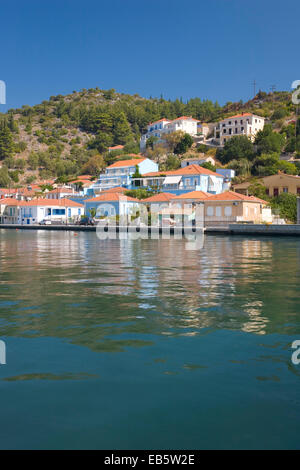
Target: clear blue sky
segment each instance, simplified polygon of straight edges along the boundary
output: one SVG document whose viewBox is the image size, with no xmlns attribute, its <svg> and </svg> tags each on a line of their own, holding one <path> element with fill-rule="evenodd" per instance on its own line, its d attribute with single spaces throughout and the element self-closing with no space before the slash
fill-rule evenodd
<svg viewBox="0 0 300 470">
<path fill-rule="evenodd" d="M 113 88 L 123 93 L 138 93 L 142 96 L 162 96 L 169 98 L 181 97 L 185 99 L 197 96 L 222 103 L 253 97 L 252 80 L 256 79 L 258 88 L 268 91 L 273 84 L 280 90 L 289 90 L 293 80 L 300 79 L 299 60 L 299 34 L 300 0 L 254 0 L 250 1 L 234 0 L 77 0 L 15 0 L 8 2 L 0 2 L 1 25 L 0 29 L 1 47 L 0 79 L 5 80 L 7 87 L 7 106 L 0 105 L 0 111 L 26 104 L 35 104 L 56 94 L 64 94 L 83 88 L 92 88 L 98 86 L 103 89 Z"/>
</svg>

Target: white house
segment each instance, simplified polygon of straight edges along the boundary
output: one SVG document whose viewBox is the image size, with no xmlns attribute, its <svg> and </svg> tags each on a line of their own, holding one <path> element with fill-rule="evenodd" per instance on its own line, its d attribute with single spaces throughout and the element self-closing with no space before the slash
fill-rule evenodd
<svg viewBox="0 0 300 470">
<path fill-rule="evenodd" d="M 68 199 L 37 199 L 29 201 L 19 201 L 11 199 L 3 199 L 0 203 L 3 208 L 0 218 L 2 223 L 25 224 L 37 224 L 44 220 L 57 221 L 65 223 L 69 222 L 73 222 L 79 219 L 84 213 L 84 207 L 83 205 Z"/>
<path fill-rule="evenodd" d="M 106 192 L 94 198 L 88 199 L 84 201 L 86 215 L 93 216 L 97 218 L 121 216 L 127 216 L 135 214 L 141 210 L 141 204 L 140 200 L 125 195 L 121 193 L 115 192 Z"/>
<path fill-rule="evenodd" d="M 202 166 L 204 163 L 210 163 L 214 166 L 216 164 L 216 160 L 211 156 L 207 156 L 204 154 L 200 154 L 198 158 L 198 156 L 187 158 L 181 161 L 181 167 L 183 168 L 185 167 L 194 164 Z"/>
<path fill-rule="evenodd" d="M 226 118 L 218 123 L 214 131 L 214 136 L 216 141 L 219 145 L 223 146 L 226 141 L 234 136 L 239 136 L 244 135 L 248 137 L 253 141 L 257 133 L 264 128 L 265 119 L 263 117 L 255 115 L 251 113 L 243 113 Z"/>
<path fill-rule="evenodd" d="M 198 120 L 188 116 L 182 116 L 170 121 L 164 118 L 149 124 L 147 127 L 147 133 L 141 136 L 140 142 L 140 146 L 141 150 L 145 149 L 147 140 L 151 137 L 157 137 L 159 142 L 163 140 L 163 135 L 167 133 L 171 133 L 177 131 L 182 131 L 196 137 L 198 130 L 197 126 Z"/>
<path fill-rule="evenodd" d="M 128 160 L 121 160 L 116 162 L 109 166 L 105 169 L 105 173 L 100 175 L 99 179 L 97 181 L 92 187 L 94 192 L 98 192 L 120 186 L 126 187 L 130 187 L 131 183 L 131 177 L 136 171 L 136 166 L 138 169 L 140 174 L 153 171 L 158 171 L 158 164 L 151 160 L 147 158 L 140 156 L 140 158 L 136 158 Z"/>
</svg>

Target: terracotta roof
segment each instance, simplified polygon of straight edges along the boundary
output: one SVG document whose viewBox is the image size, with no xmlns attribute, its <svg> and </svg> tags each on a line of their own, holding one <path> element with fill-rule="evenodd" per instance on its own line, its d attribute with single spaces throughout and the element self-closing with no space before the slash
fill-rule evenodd
<svg viewBox="0 0 300 470">
<path fill-rule="evenodd" d="M 186 166 L 186 167 L 175 170 L 167 171 L 151 172 L 143 175 L 143 177 L 147 177 L 164 175 L 168 176 L 169 175 L 195 175 L 199 174 L 210 175 L 219 177 L 224 178 L 223 176 L 212 171 L 195 164 L 193 164 Z"/>
<path fill-rule="evenodd" d="M 115 188 L 106 189 L 108 190 L 103 190 L 102 193 L 125 193 L 123 192 L 128 191 L 128 188 L 120 187 L 113 187 Z"/>
<path fill-rule="evenodd" d="M 88 199 L 84 201 L 87 202 L 104 202 L 119 201 L 126 198 L 127 201 L 138 202 L 140 202 L 140 200 L 118 193 L 114 192 L 107 192 L 103 194 L 94 198 Z"/>
<path fill-rule="evenodd" d="M 177 121 L 180 120 L 191 120 L 199 122 L 197 119 L 193 118 L 190 116 L 183 116 L 179 117 L 175 119 L 172 121 L 171 122 Z"/>
<path fill-rule="evenodd" d="M 169 193 L 165 192 L 167 193 L 162 193 L 156 194 L 147 198 L 143 199 L 142 202 L 168 202 L 172 199 L 174 198 L 174 194 Z"/>
<path fill-rule="evenodd" d="M 108 147 L 109 150 L 114 150 L 123 149 L 124 147 L 124 145 L 115 145 L 117 146 Z"/>
<path fill-rule="evenodd" d="M 259 116 L 252 113 L 242 113 L 244 114 L 239 114 L 232 116 L 224 118 L 224 120 L 238 118 L 248 116 L 257 116 L 258 118 L 265 119 L 264 117 Z"/>
<path fill-rule="evenodd" d="M 268 202 L 253 196 L 247 196 L 236 192 L 230 191 L 226 191 L 226 192 L 214 195 L 212 195 L 208 198 L 210 202 L 211 201 L 235 201 L 240 200 L 238 201 L 253 202 L 258 202 L 266 204 L 268 204 Z"/>
<path fill-rule="evenodd" d="M 142 162 L 146 159 L 145 157 L 141 157 L 139 158 L 127 160 L 121 160 L 112 164 L 113 165 L 108 166 L 107 169 L 122 167 L 128 167 L 137 165 Z"/>
<path fill-rule="evenodd" d="M 191 191 L 193 192 L 185 193 L 175 197 L 173 195 L 173 199 L 175 200 L 190 199 L 206 199 L 212 196 L 208 193 L 203 191 Z"/>
<path fill-rule="evenodd" d="M 63 188 L 59 187 L 61 188 L 57 188 L 47 192 L 47 194 L 66 193 L 69 193 L 74 194 L 74 190 L 69 188 Z"/>
<path fill-rule="evenodd" d="M 20 201 L 14 198 L 0 198 L 0 205 L 17 205 L 21 202 L 23 202 L 24 201 Z"/>
<path fill-rule="evenodd" d="M 160 122 L 164 121 L 171 122 L 171 121 L 165 118 L 162 118 L 162 119 L 155 121 L 152 122 L 147 125 L 150 125 Z"/>
</svg>

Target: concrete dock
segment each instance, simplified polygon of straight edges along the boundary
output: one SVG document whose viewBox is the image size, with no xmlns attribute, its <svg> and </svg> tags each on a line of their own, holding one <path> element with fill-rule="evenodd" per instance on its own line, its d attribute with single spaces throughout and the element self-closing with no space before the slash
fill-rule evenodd
<svg viewBox="0 0 300 470">
<path fill-rule="evenodd" d="M 196 231 L 208 234 L 245 235 L 270 236 L 300 236 L 300 224 L 275 225 L 255 224 L 231 224 L 226 227 L 209 227 L 203 228 L 199 227 Z M 96 226 L 64 225 L 32 225 L 10 224 L 1 224 L 0 229 L 25 230 L 67 231 L 82 232 L 96 232 Z M 167 228 L 153 227 L 146 227 L 149 235 L 152 233 L 158 234 L 167 233 L 174 234 L 174 232 L 179 233 L 181 228 L 181 234 L 195 233 L 195 229 L 188 227 L 189 228 L 177 227 L 174 231 L 174 227 Z M 110 230 L 114 230 L 118 233 L 123 232 L 123 233 L 130 232 L 135 233 L 140 231 L 138 227 L 130 226 L 131 227 L 121 226 L 114 227 L 110 227 Z M 106 226 L 104 232 L 108 231 Z M 143 231 L 146 229 L 143 226 Z"/>
</svg>

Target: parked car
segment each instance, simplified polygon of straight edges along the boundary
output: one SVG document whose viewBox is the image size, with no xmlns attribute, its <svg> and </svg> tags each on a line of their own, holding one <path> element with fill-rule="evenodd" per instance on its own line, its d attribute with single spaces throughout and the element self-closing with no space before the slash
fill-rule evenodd
<svg viewBox="0 0 300 470">
<path fill-rule="evenodd" d="M 41 225 L 51 225 L 51 220 L 47 219 L 44 219 L 38 223 Z"/>
<path fill-rule="evenodd" d="M 83 225 L 88 226 L 88 225 L 93 226 L 95 225 L 94 219 L 93 219 L 89 217 L 84 217 L 79 221 L 79 225 Z"/>
</svg>

